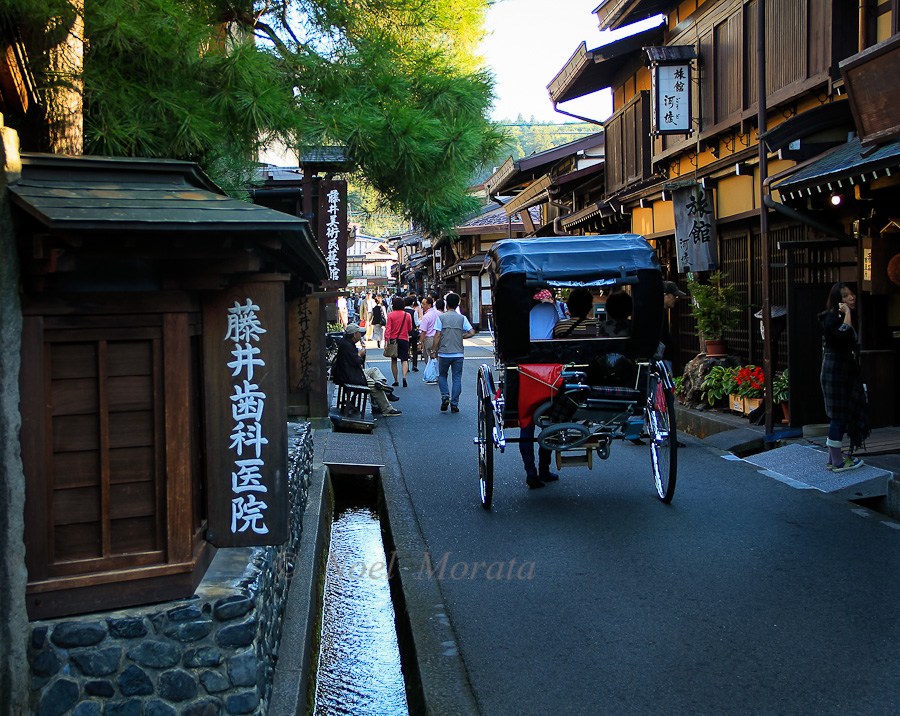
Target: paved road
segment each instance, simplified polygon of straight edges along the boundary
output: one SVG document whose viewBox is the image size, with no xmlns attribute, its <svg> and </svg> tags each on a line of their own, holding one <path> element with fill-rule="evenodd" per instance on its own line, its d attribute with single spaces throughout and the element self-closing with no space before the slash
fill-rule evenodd
<svg viewBox="0 0 900 716">
<path fill-rule="evenodd" d="M 688 436 L 680 455 L 679 483 L 672 506 L 655 499 L 647 448 L 616 442 L 609 461 L 563 470 L 560 482 L 538 491 L 527 491 L 516 447 L 496 457 L 495 503 L 491 513 L 480 508 L 475 449 L 474 379 L 480 362 L 492 362 L 488 348 L 468 348 L 460 414 L 440 413 L 437 386 L 425 386 L 419 374 L 410 374 L 410 388 L 399 389 L 404 417 L 381 420 L 396 449 L 400 470 L 388 479 L 404 481 L 433 565 L 448 557 L 439 586 L 479 709 L 484 714 L 900 714 L 900 622 L 900 530 L 883 516 L 807 491 L 799 491 L 759 474 L 751 464 L 723 460 L 719 452 Z"/>
</svg>

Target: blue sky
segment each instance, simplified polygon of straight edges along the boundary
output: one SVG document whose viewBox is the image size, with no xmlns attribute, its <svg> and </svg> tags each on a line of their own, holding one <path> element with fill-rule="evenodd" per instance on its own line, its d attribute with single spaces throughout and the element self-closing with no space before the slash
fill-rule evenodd
<svg viewBox="0 0 900 716">
<path fill-rule="evenodd" d="M 487 66 L 494 74 L 497 99 L 492 114 L 493 119 L 515 119 L 520 112 L 527 121 L 533 115 L 537 121 L 563 122 L 576 120 L 554 111 L 546 87 L 583 41 L 592 49 L 608 42 L 613 36 L 599 32 L 596 16 L 591 13 L 601 0 L 502 0 L 488 10 L 486 26 L 487 34 L 480 47 Z M 611 97 L 609 91 L 601 91 L 560 105 L 565 111 L 603 121 L 611 112 Z M 616 32 L 616 37 L 629 33 Z"/>
</svg>

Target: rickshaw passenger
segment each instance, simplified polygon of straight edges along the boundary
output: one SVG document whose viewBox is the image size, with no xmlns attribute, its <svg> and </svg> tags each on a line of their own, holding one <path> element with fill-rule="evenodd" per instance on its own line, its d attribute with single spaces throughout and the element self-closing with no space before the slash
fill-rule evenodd
<svg viewBox="0 0 900 716">
<path fill-rule="evenodd" d="M 569 295 L 568 302 L 568 307 L 571 318 L 559 321 L 553 328 L 553 338 L 592 338 L 598 336 L 598 321 L 592 316 L 593 308 L 593 296 L 590 290 L 586 288 L 580 287 L 572 290 Z"/>
<path fill-rule="evenodd" d="M 534 294 L 533 298 L 535 302 L 529 314 L 529 331 L 531 340 L 545 340 L 553 338 L 553 331 L 559 317 L 552 294 L 549 290 L 543 289 Z"/>
<path fill-rule="evenodd" d="M 603 337 L 627 337 L 630 333 L 631 324 L 629 317 L 632 312 L 632 300 L 630 295 L 622 290 L 611 294 L 606 302 L 606 309 L 607 319 L 599 326 L 599 334 Z"/>
</svg>

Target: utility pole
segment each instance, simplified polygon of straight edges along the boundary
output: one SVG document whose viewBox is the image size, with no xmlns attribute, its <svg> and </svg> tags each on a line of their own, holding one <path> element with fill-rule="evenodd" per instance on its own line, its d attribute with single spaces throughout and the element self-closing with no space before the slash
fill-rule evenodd
<svg viewBox="0 0 900 716">
<path fill-rule="evenodd" d="M 768 234 L 768 209 L 764 201 L 766 193 L 765 182 L 768 176 L 766 147 L 762 135 L 767 130 L 765 32 L 765 0 L 757 0 L 757 77 L 758 109 L 757 118 L 758 124 L 759 190 L 760 227 L 762 274 L 763 365 L 765 384 L 764 406 L 765 412 L 765 433 L 768 437 L 773 431 L 772 364 L 772 353 L 770 257 Z"/>
</svg>

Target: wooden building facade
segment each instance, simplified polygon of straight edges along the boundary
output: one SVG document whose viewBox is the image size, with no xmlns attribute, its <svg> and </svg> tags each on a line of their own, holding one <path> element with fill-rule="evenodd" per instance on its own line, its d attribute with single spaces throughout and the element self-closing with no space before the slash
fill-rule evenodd
<svg viewBox="0 0 900 716">
<path fill-rule="evenodd" d="M 847 109 L 847 91 L 840 67 L 841 61 L 897 32 L 899 8 L 896 3 L 846 3 L 835 0 L 769 0 L 765 6 L 765 74 L 767 127 L 757 127 L 758 82 L 757 39 L 758 0 L 604 0 L 594 11 L 601 30 L 617 30 L 662 12 L 660 23 L 590 51 L 583 43 L 547 87 L 554 105 L 604 89 L 612 90 L 613 114 L 606 122 L 605 188 L 601 201 L 583 212 L 579 227 L 570 223 L 574 216 L 562 216 L 561 224 L 581 233 L 602 233 L 617 214 L 625 220 L 617 227 L 644 235 L 655 243 L 669 278 L 682 284 L 676 257 L 674 189 L 687 182 L 698 185 L 711 206 L 717 234 L 718 264 L 740 291 L 747 307 L 741 327 L 727 334 L 728 348 L 745 362 L 762 363 L 763 344 L 755 314 L 762 304 L 759 136 L 767 140 L 768 176 L 781 174 L 843 143 L 856 128 Z M 769 214 L 770 295 L 772 304 L 787 307 L 787 328 L 773 346 L 775 369 L 787 368 L 789 352 L 801 353 L 820 342 L 810 340 L 816 313 L 823 309 L 829 286 L 836 280 L 859 281 L 862 239 L 839 220 L 829 223 L 815 207 L 779 207 L 765 206 Z M 690 131 L 664 133 L 654 98 L 654 69 L 675 57 L 690 69 Z M 702 350 L 688 303 L 674 316 L 681 365 Z M 795 422 L 817 422 L 824 418 L 823 405 L 814 402 L 791 412 Z M 889 310 L 880 297 L 864 296 L 862 303 L 879 315 Z M 879 411 L 879 421 L 897 422 L 899 415 Z M 863 359 L 864 371 L 876 370 Z"/>
<path fill-rule="evenodd" d="M 286 409 L 288 348 L 285 304 L 324 278 L 324 261 L 305 220 L 230 199 L 188 162 L 37 155 L 23 155 L 21 178 L 9 186 L 16 214 L 22 293 L 21 445 L 26 481 L 27 606 L 32 619 L 103 610 L 190 596 L 218 546 L 283 542 L 286 537 Z"/>
</svg>

